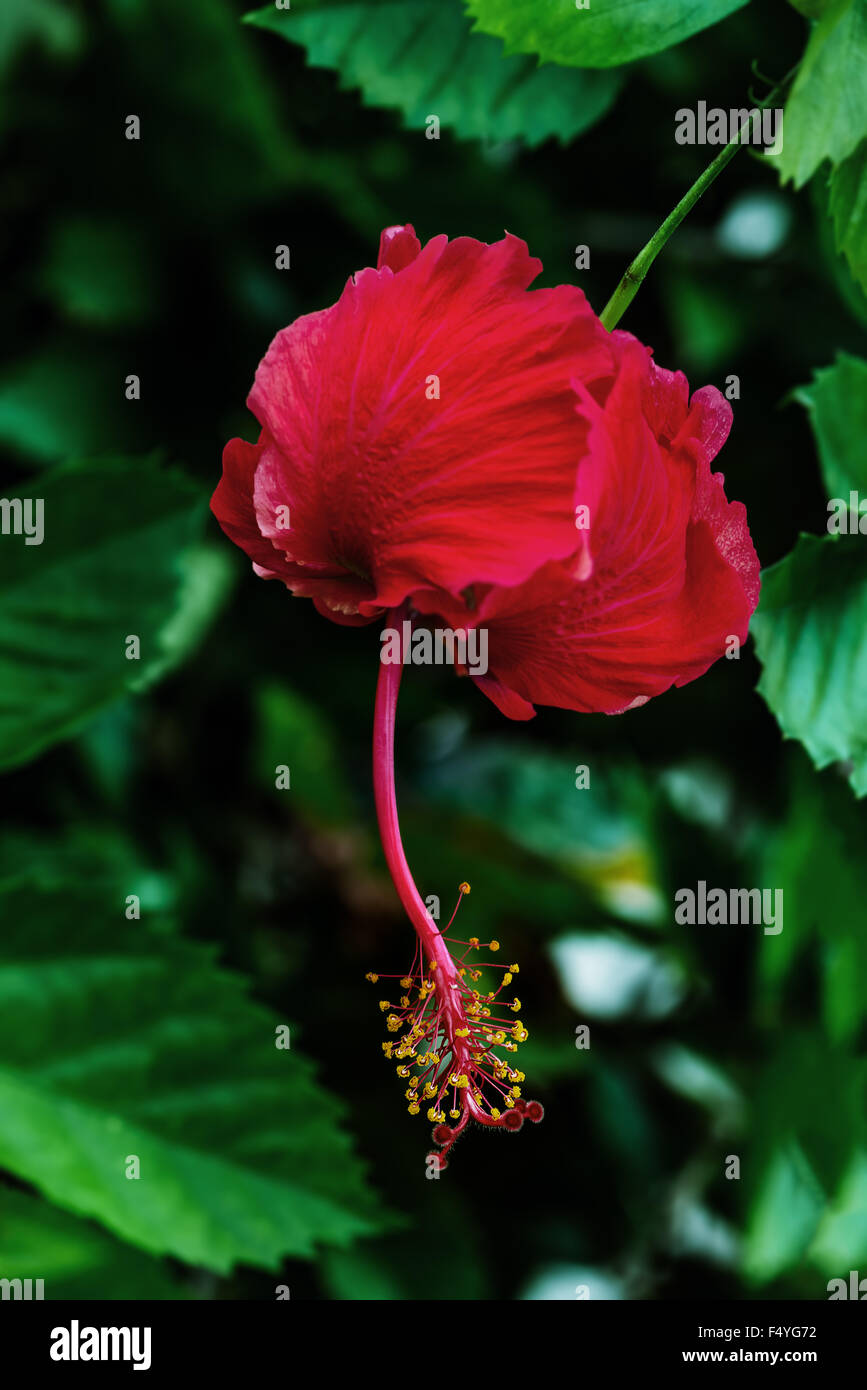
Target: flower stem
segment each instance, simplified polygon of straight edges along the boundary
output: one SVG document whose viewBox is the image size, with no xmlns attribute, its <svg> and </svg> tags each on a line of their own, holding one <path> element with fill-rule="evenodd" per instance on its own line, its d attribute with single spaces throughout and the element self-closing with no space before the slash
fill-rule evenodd
<svg viewBox="0 0 867 1390">
<path fill-rule="evenodd" d="M 600 321 L 609 331 L 613 330 L 636 294 L 651 265 L 671 236 L 710 185 L 727 165 L 741 146 L 741 136 L 763 110 L 771 106 L 781 97 L 797 71 L 797 64 L 772 90 L 762 102 L 757 104 L 720 153 L 694 183 L 628 267 L 600 316 Z"/>
<path fill-rule="evenodd" d="M 399 663 L 381 663 L 376 692 L 373 743 L 373 781 L 375 802 L 382 844 L 389 871 L 400 899 L 419 938 L 423 953 L 436 962 L 443 986 L 457 982 L 456 969 L 448 948 L 419 893 L 406 860 L 399 829 L 394 774 L 394 738 L 398 695 L 403 668 L 403 645 Z M 389 613 L 386 623 L 398 633 L 403 643 L 403 622 L 409 614 L 402 606 Z M 448 993 L 443 992 L 445 1009 L 451 1008 Z"/>
</svg>

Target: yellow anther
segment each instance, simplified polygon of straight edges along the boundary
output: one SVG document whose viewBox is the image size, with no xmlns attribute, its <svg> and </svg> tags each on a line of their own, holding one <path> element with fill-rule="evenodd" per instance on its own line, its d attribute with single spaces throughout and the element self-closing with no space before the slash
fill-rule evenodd
<svg viewBox="0 0 867 1390">
<path fill-rule="evenodd" d="M 402 1007 L 407 1008 L 410 1002 L 409 997 L 410 996 L 404 995 L 400 997 L 400 1003 Z"/>
<path fill-rule="evenodd" d="M 411 987 L 413 983 L 412 977 L 405 977 L 400 980 L 400 984 L 402 988 L 407 989 Z"/>
<path fill-rule="evenodd" d="M 479 938 L 475 937 L 469 937 L 469 947 L 475 949 L 479 949 L 480 945 Z"/>
<path fill-rule="evenodd" d="M 511 1011 L 518 1012 L 521 1007 L 521 1003 L 520 999 L 516 997 L 510 1006 Z"/>
<path fill-rule="evenodd" d="M 372 972 L 368 972 L 365 977 L 369 981 L 373 983 L 377 983 L 379 979 L 378 975 Z"/>
<path fill-rule="evenodd" d="M 496 1119 L 500 1118 L 501 1112 L 496 1108 L 492 1108 L 490 1113 L 491 1113 L 492 1118 Z"/>
<path fill-rule="evenodd" d="M 460 1029 L 455 1029 L 455 1036 L 457 1037 L 464 1038 L 469 1036 L 470 1032 L 469 1028 L 464 1028 Z"/>
<path fill-rule="evenodd" d="M 437 963 L 435 960 L 431 960 L 429 965 L 430 971 L 435 971 L 437 968 Z"/>
<path fill-rule="evenodd" d="M 507 985 L 512 982 L 513 976 L 511 972 L 507 971 L 503 977 L 502 984 Z"/>
<path fill-rule="evenodd" d="M 388 1010 L 391 1006 L 390 1001 L 386 1000 L 379 1001 L 379 1006 L 380 1010 L 384 1012 Z"/>
<path fill-rule="evenodd" d="M 465 895 L 469 895 L 471 891 L 471 886 L 468 882 L 464 881 L 459 886 L 459 891 Z"/>
<path fill-rule="evenodd" d="M 516 962 L 512 964 L 510 964 L 509 969 L 512 973 L 519 973 L 519 966 Z"/>
<path fill-rule="evenodd" d="M 410 1075 L 410 1066 L 406 1064 L 403 1064 L 396 1067 L 397 1073 L 400 1077 L 405 1078 Z"/>
<path fill-rule="evenodd" d="M 498 951 L 500 947 L 500 943 L 496 940 L 492 940 L 489 944 L 489 949 L 493 951 Z"/>
<path fill-rule="evenodd" d="M 414 1101 L 408 1105 L 408 1109 L 409 1113 L 414 1114 L 418 1114 L 420 1111 L 420 1105 Z"/>
<path fill-rule="evenodd" d="M 384 1042 L 382 1045 L 382 1049 L 386 1057 L 390 1059 L 392 1056 L 392 1052 L 394 1045 L 392 1042 Z"/>
</svg>

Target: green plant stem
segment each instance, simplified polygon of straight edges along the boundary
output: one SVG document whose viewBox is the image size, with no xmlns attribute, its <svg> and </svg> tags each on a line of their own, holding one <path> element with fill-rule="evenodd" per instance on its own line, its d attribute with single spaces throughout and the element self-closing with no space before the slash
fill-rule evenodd
<svg viewBox="0 0 867 1390">
<path fill-rule="evenodd" d="M 727 165 L 741 146 L 741 135 L 765 109 L 771 106 L 781 97 L 797 71 L 796 65 L 754 109 L 720 153 L 693 184 L 651 238 L 631 262 L 601 314 L 600 321 L 610 331 L 615 327 L 636 294 L 651 265 L 671 236 L 710 185 Z"/>
</svg>

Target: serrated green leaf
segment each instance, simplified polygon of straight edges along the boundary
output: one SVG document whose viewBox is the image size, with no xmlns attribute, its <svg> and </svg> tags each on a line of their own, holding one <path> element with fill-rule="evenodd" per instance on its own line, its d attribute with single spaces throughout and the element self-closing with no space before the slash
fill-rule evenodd
<svg viewBox="0 0 867 1390">
<path fill-rule="evenodd" d="M 485 34 L 473 34 L 456 0 L 297 0 L 291 11 L 277 11 L 272 3 L 246 16 L 246 22 L 271 30 L 305 47 L 310 65 L 338 70 L 343 88 L 360 88 L 366 105 L 398 108 L 409 128 L 423 128 L 431 115 L 463 137 L 504 141 L 522 138 L 531 147 L 552 136 L 568 142 L 599 119 L 612 104 L 621 82 L 618 74 L 567 73 L 553 68 L 540 69 L 534 59 L 504 56 L 501 43 Z"/>
<path fill-rule="evenodd" d="M 773 158 L 783 183 L 791 179 L 797 189 L 805 184 L 827 158 L 836 166 L 846 160 L 867 135 L 867 83 L 863 80 L 867 66 L 867 0 L 837 0 L 814 27 L 784 112 L 782 152 Z"/>
<path fill-rule="evenodd" d="M 796 399 L 807 409 L 818 449 L 824 482 L 829 497 L 848 499 L 850 490 L 857 490 L 867 499 L 867 458 L 863 443 L 867 435 L 867 361 L 841 353 L 833 366 L 815 372 L 812 382 L 796 391 Z"/>
<path fill-rule="evenodd" d="M 834 224 L 835 243 L 838 251 L 846 257 L 852 273 L 863 289 L 867 290 L 867 140 L 864 140 L 855 152 L 833 170 L 829 187 L 829 208 Z"/>
<path fill-rule="evenodd" d="M 785 737 L 801 740 L 818 769 L 837 761 L 851 764 L 850 781 L 858 797 L 867 793 L 867 544 L 861 535 L 817 537 L 803 534 L 792 553 L 763 573 L 762 599 L 751 625 L 763 670 L 758 689 L 777 719 Z"/>
<path fill-rule="evenodd" d="M 320 1087 L 292 1038 L 289 1050 L 276 1047 L 277 1028 L 286 1021 L 248 999 L 243 979 L 216 968 L 213 950 L 123 915 L 123 899 L 75 879 L 47 890 L 29 870 L 0 888 L 4 929 L 0 947 L 0 1164 L 70 1212 L 93 1217 L 121 1238 L 147 1250 L 225 1273 L 238 1261 L 273 1269 L 287 1255 L 310 1257 L 320 1242 L 342 1245 L 381 1228 L 383 1220 L 340 1123 L 340 1105 Z M 139 1158 L 139 1177 L 126 1176 L 131 1155 Z"/>
<path fill-rule="evenodd" d="M 467 11 L 476 22 L 476 28 L 505 40 L 507 53 L 537 53 L 542 60 L 577 67 L 608 68 L 672 47 L 742 7 L 748 0 L 593 0 L 581 9 L 570 0 L 498 0 L 467 0 Z"/>
<path fill-rule="evenodd" d="M 198 489 L 180 474 L 164 472 L 149 461 L 106 460 L 66 465 L 29 482 L 24 491 L 33 504 L 43 502 L 44 537 L 40 544 L 27 544 L 23 533 L 0 536 L 0 768 L 27 762 L 49 745 L 76 732 L 88 719 L 128 691 L 144 689 L 178 663 L 197 642 L 226 593 L 229 570 L 222 555 L 194 549 L 204 522 L 204 504 Z M 127 639 L 133 635 L 140 640 L 140 658 L 127 658 Z"/>
<path fill-rule="evenodd" d="M 118 1241 L 93 1223 L 68 1214 L 31 1195 L 0 1185 L 0 1277 L 44 1280 L 43 1296 L 46 1301 L 68 1299 L 142 1299 L 179 1300 L 190 1297 L 185 1287 L 172 1276 L 164 1263 Z"/>
</svg>

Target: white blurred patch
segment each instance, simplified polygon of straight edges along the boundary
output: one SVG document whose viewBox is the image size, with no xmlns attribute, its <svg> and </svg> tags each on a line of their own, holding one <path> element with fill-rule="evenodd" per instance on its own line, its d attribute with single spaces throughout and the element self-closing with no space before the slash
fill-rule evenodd
<svg viewBox="0 0 867 1390">
<path fill-rule="evenodd" d="M 624 1296 L 624 1287 L 621 1280 L 596 1268 L 576 1265 L 557 1264 L 544 1267 L 531 1277 L 517 1297 L 523 1301 L 581 1301 L 622 1300 Z"/>
<path fill-rule="evenodd" d="M 671 1214 L 670 1245 L 673 1254 L 680 1257 L 687 1256 L 702 1258 L 714 1264 L 725 1267 L 733 1267 L 738 1262 L 740 1255 L 740 1243 L 736 1232 L 726 1222 L 690 1196 L 682 1194 L 675 1200 Z"/>
<path fill-rule="evenodd" d="M 659 1019 L 677 1007 L 685 993 L 685 978 L 678 964 L 664 958 L 660 952 L 612 934 L 587 935 L 574 933 L 550 943 L 549 950 L 565 996 L 580 1013 L 600 1018 L 614 1018 L 629 1015 L 650 1019 Z"/>
<path fill-rule="evenodd" d="M 789 204 L 778 195 L 771 192 L 753 192 L 738 197 L 726 212 L 717 228 L 716 238 L 721 249 L 731 255 L 744 259 L 762 259 L 775 253 L 785 243 L 791 224 L 792 216 Z"/>
</svg>

